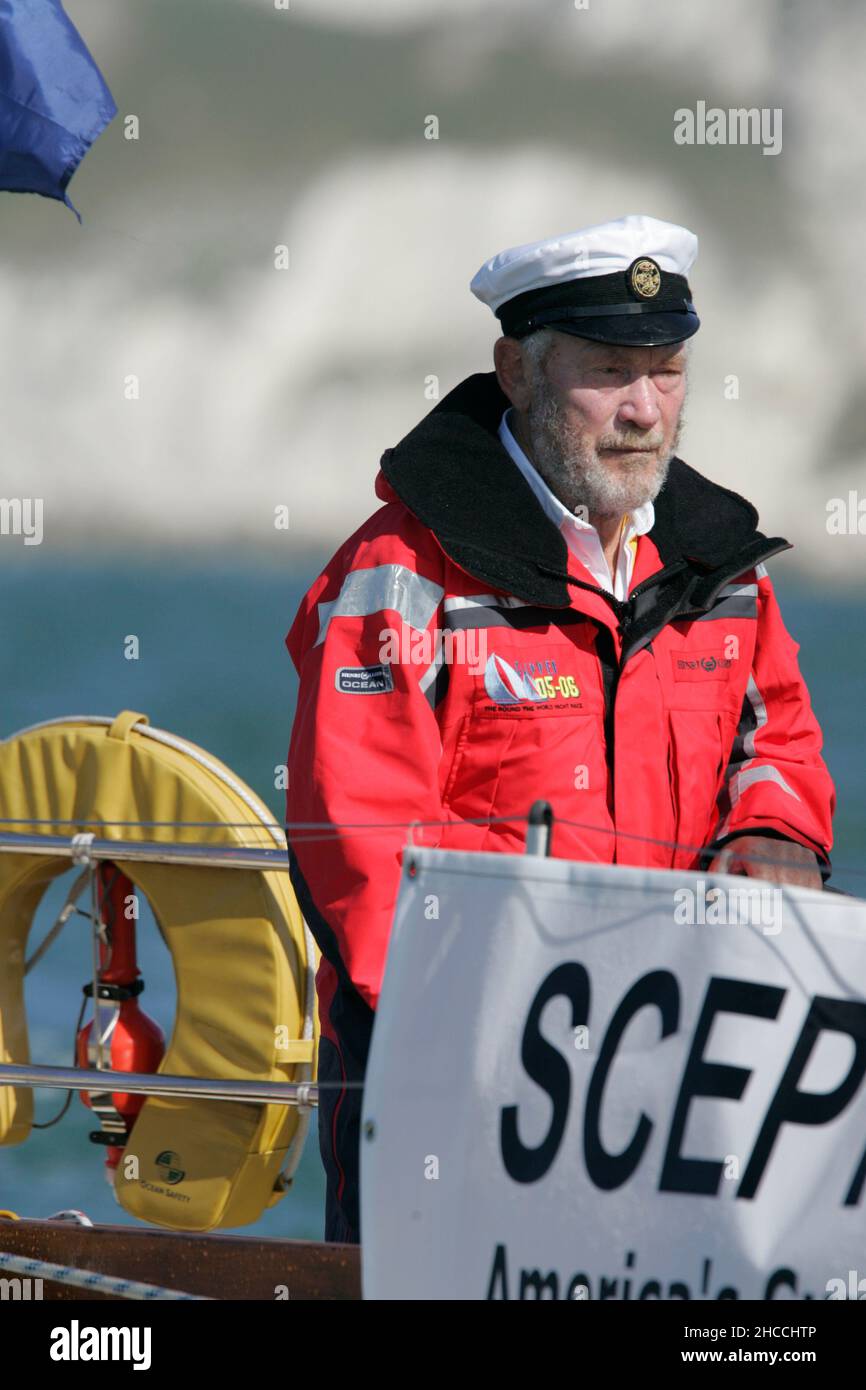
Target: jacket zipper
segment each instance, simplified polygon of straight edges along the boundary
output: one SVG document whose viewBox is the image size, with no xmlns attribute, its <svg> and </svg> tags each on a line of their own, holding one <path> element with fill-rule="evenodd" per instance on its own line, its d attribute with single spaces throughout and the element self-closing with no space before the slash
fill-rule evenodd
<svg viewBox="0 0 866 1390">
<path fill-rule="evenodd" d="M 596 640 L 596 652 L 601 668 L 603 687 L 604 711 L 603 723 L 605 742 L 605 754 L 608 773 L 608 804 L 611 820 L 615 825 L 614 725 L 615 697 L 621 668 L 617 660 L 613 636 L 608 627 L 600 624 Z"/>
<path fill-rule="evenodd" d="M 617 658 L 612 634 L 606 626 L 600 624 L 596 641 L 596 650 L 602 673 L 604 708 L 605 751 L 609 782 L 608 806 L 611 819 L 615 824 L 615 787 L 614 754 L 615 727 L 614 718 L 616 692 L 621 668 Z M 571 584 L 601 596 L 613 610 L 618 620 L 618 633 L 622 634 L 624 619 L 631 609 L 634 597 L 685 568 L 688 562 L 680 560 L 651 575 L 634 590 L 627 600 L 619 600 L 610 592 L 577 579 L 569 575 L 566 580 Z"/>
<path fill-rule="evenodd" d="M 681 560 L 660 570 L 650 576 L 633 590 L 626 601 L 618 599 L 609 591 L 577 579 L 570 575 L 563 576 L 569 584 L 596 594 L 605 600 L 620 620 L 629 612 L 633 599 L 655 585 L 687 567 L 687 561 Z"/>
<path fill-rule="evenodd" d="M 623 618 L 629 611 L 633 600 L 655 585 L 681 571 L 688 566 L 687 560 L 678 560 L 654 573 L 632 590 L 627 600 L 619 600 L 609 591 L 577 579 L 570 575 L 565 575 L 542 566 L 545 571 L 565 579 L 567 583 L 596 594 L 603 598 L 613 610 L 621 623 Z M 753 559 L 740 570 L 722 580 L 719 587 L 732 582 L 761 563 L 790 547 L 788 543 L 777 546 L 763 554 L 760 559 Z"/>
<path fill-rule="evenodd" d="M 612 635 L 607 627 L 600 626 L 595 648 L 602 670 L 606 761 L 609 777 L 609 810 L 615 825 L 614 720 L 615 699 L 621 667 L 617 660 Z M 567 575 L 567 583 L 599 595 L 610 605 L 619 621 L 617 630 L 622 636 L 624 619 L 632 609 L 634 599 L 662 581 L 685 569 L 688 561 L 682 559 L 662 568 L 633 589 L 627 600 L 619 600 L 610 592 Z M 780 546 L 766 553 L 761 560 L 753 560 L 736 573 L 723 579 L 719 587 L 731 582 L 787 547 Z"/>
</svg>

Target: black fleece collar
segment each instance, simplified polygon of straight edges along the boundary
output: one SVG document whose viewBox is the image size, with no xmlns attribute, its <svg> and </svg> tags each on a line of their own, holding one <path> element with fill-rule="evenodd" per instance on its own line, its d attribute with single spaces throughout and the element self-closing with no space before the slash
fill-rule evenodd
<svg viewBox="0 0 866 1390">
<path fill-rule="evenodd" d="M 483 583 L 545 608 L 570 606 L 565 538 L 549 518 L 497 436 L 502 413 L 510 405 L 493 372 L 474 374 L 458 385 L 394 447 L 386 450 L 381 459 L 382 472 L 402 501 L 433 533 L 454 562 Z M 681 460 L 673 458 L 665 485 L 654 502 L 655 522 L 649 533 L 665 567 L 684 561 L 691 607 L 695 609 L 727 579 L 790 545 L 780 537 L 769 539 L 758 530 L 756 508 L 737 494 L 705 478 Z"/>
</svg>

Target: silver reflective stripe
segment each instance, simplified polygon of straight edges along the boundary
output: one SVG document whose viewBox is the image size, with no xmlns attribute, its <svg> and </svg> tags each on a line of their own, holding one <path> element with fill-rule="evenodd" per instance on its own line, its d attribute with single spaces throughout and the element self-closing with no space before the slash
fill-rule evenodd
<svg viewBox="0 0 866 1390">
<path fill-rule="evenodd" d="M 754 675 L 750 673 L 742 714 L 726 772 L 726 790 L 729 808 L 722 820 L 713 838 L 719 839 L 727 832 L 734 808 L 743 792 L 756 783 L 770 781 L 776 783 L 787 793 L 799 801 L 799 797 L 787 783 L 780 772 L 773 766 L 751 766 L 752 761 L 759 756 L 755 741 L 759 732 L 769 721 L 765 702 L 755 681 Z"/>
<path fill-rule="evenodd" d="M 473 609 L 459 609 L 446 612 L 445 619 L 447 627 L 455 631 L 501 627 L 516 627 L 522 625 L 508 611 L 490 606 L 484 606 Z M 549 624 L 548 617 L 538 617 L 538 624 Z"/>
<path fill-rule="evenodd" d="M 765 565 L 763 563 L 759 563 L 755 568 L 755 572 L 758 579 L 768 578 L 768 572 Z"/>
<path fill-rule="evenodd" d="M 431 664 L 419 679 L 418 686 L 435 716 L 437 701 L 437 695 L 441 699 L 444 693 L 439 687 L 438 677 L 443 668 L 444 662 L 443 632 L 437 630 L 434 637 L 435 645 L 435 655 Z M 443 751 L 442 735 L 438 720 L 434 719 L 434 726 L 437 732 L 440 757 Z"/>
<path fill-rule="evenodd" d="M 729 809 L 716 830 L 713 839 L 720 839 L 728 832 L 734 809 L 742 794 L 752 785 L 763 782 L 773 782 L 796 800 L 800 801 L 799 796 L 787 783 L 778 769 L 772 766 L 747 766 L 734 775 L 727 784 L 727 792 L 729 799 Z"/>
<path fill-rule="evenodd" d="M 739 772 L 732 778 L 729 789 L 732 810 L 737 803 L 743 793 L 751 786 L 760 782 L 772 782 L 780 786 L 782 790 L 795 799 L 800 801 L 799 796 L 787 783 L 778 769 L 772 766 L 759 766 L 747 768 Z"/>
<path fill-rule="evenodd" d="M 701 615 L 698 621 L 743 617 L 757 619 L 757 584 L 731 584 L 722 587 L 717 596 L 715 604 L 708 612 Z"/>
<path fill-rule="evenodd" d="M 531 606 L 524 601 L 509 595 L 478 594 L 470 596 L 452 596 L 444 600 L 444 608 L 446 612 L 468 609 L 492 607 L 504 608 L 523 607 Z"/>
<path fill-rule="evenodd" d="M 445 599 L 444 604 L 446 626 L 454 631 L 500 627 L 524 627 L 529 609 L 534 609 L 538 615 L 536 625 L 550 625 L 549 610 L 544 610 L 512 596 L 487 594 L 479 594 L 471 596 L 453 596 Z M 510 617 L 511 610 L 520 610 L 523 615 L 523 621 Z"/>
<path fill-rule="evenodd" d="M 757 756 L 755 740 L 757 734 L 767 723 L 767 713 L 764 701 L 754 679 L 754 675 L 750 674 L 736 735 L 732 745 L 729 761 L 725 774 L 727 779 Z"/>
<path fill-rule="evenodd" d="M 418 680 L 419 689 L 426 694 L 435 681 L 437 675 L 442 666 L 444 658 L 444 647 L 441 632 L 436 632 L 435 637 L 435 654 L 431 664 Z"/>
<path fill-rule="evenodd" d="M 765 703 L 754 679 L 754 675 L 750 674 L 746 692 L 746 696 L 751 706 L 755 721 L 755 727 L 744 734 L 742 741 L 742 750 L 748 760 L 757 756 L 755 741 L 758 731 L 767 724 L 768 717 Z"/>
<path fill-rule="evenodd" d="M 443 596 L 444 590 L 434 582 L 424 578 L 404 565 L 388 564 L 365 569 L 354 570 L 347 574 L 336 599 L 318 604 L 319 633 L 314 646 L 323 641 L 331 620 L 336 617 L 350 617 L 367 616 L 388 610 L 396 612 L 407 625 L 422 631 L 426 629 Z"/>
<path fill-rule="evenodd" d="M 750 595 L 757 596 L 758 588 L 757 583 L 741 584 L 733 583 L 722 587 L 717 596 L 719 598 L 726 598 Z"/>
</svg>

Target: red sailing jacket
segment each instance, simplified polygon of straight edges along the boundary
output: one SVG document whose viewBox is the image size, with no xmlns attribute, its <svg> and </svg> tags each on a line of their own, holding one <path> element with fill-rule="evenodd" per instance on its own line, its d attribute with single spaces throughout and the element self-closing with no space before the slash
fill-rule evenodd
<svg viewBox="0 0 866 1390">
<path fill-rule="evenodd" d="M 323 953 L 318 980 L 323 1033 L 333 1038 L 329 1010 L 335 991 L 355 992 L 374 1010 L 378 998 L 409 823 L 418 821 L 414 842 L 445 848 L 523 852 L 528 809 L 537 798 L 551 802 L 555 816 L 551 853 L 558 857 L 660 867 L 698 867 L 701 849 L 743 832 L 773 831 L 816 850 L 828 876 L 835 791 L 820 753 L 822 738 L 763 560 L 790 546 L 756 531 L 757 514 L 749 503 L 675 459 L 655 506 L 656 524 L 640 538 L 628 601 L 604 593 L 575 558 L 501 445 L 496 432 L 507 402 L 492 373 L 469 377 L 383 458 L 375 489 L 383 504 L 337 552 L 303 600 L 286 641 L 301 683 L 289 754 L 288 822 L 346 826 L 338 832 L 289 830 L 291 872 L 302 909 Z"/>
</svg>

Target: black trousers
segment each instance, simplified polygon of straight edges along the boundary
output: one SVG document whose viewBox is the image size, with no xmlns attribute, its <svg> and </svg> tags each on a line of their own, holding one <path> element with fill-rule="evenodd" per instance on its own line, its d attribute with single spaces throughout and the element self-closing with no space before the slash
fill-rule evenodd
<svg viewBox="0 0 866 1390">
<path fill-rule="evenodd" d="M 327 1037 L 320 1039 L 318 1075 L 320 1085 L 318 1115 L 320 1152 L 326 1176 L 325 1221 L 324 1240 L 328 1242 L 360 1244 L 360 1137 L 363 1091 L 360 1086 L 345 1085 L 347 1081 L 362 1081 L 364 1068 L 357 1057 L 346 1047 L 344 1038 L 337 1047 Z"/>
</svg>

